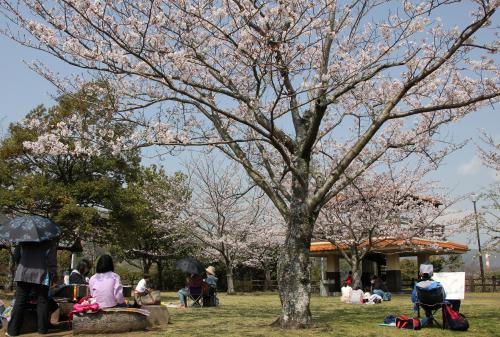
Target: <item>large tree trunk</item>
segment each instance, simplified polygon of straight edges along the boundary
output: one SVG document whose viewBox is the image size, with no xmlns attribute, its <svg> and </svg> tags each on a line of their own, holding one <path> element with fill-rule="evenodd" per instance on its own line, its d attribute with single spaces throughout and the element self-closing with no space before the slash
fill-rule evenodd
<svg viewBox="0 0 500 337">
<path fill-rule="evenodd" d="M 227 294 L 235 294 L 234 282 L 233 275 L 233 267 L 229 265 L 225 268 L 227 268 L 226 279 L 227 277 Z"/>
<path fill-rule="evenodd" d="M 296 178 L 292 178 L 292 201 L 290 207 L 290 217 L 284 246 L 281 251 L 280 258 L 278 264 L 278 273 L 279 291 L 282 308 L 282 314 L 274 324 L 284 328 L 298 329 L 301 328 L 308 328 L 312 326 L 312 320 L 310 308 L 310 263 L 309 248 L 312 236 L 313 225 L 315 220 L 308 208 L 306 201 L 307 193 L 307 186 L 302 185 Z M 307 168 L 302 168 L 304 172 L 308 172 Z M 305 176 L 302 181 L 307 181 Z"/>
</svg>

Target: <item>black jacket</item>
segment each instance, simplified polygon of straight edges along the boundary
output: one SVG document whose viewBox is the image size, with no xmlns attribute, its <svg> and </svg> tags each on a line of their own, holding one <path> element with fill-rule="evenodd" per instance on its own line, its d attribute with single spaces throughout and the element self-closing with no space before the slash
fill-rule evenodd
<svg viewBox="0 0 500 337">
<path fill-rule="evenodd" d="M 19 282 L 24 282 L 38 284 L 43 284 L 45 277 L 49 274 L 49 285 L 57 277 L 57 245 L 55 241 L 50 240 L 37 243 L 21 243 L 16 247 L 15 256 L 15 260 L 18 265 L 15 275 L 14 281 Z"/>
<path fill-rule="evenodd" d="M 75 271 L 72 271 L 69 277 L 69 283 L 72 284 L 86 284 L 86 281 L 84 276 L 79 273 Z"/>
</svg>

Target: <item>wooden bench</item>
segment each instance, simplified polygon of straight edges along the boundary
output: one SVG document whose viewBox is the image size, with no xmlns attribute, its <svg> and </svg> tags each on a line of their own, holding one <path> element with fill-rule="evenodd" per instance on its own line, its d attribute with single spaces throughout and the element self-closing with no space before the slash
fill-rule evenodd
<svg viewBox="0 0 500 337">
<path fill-rule="evenodd" d="M 75 315 L 73 319 L 73 334 L 92 334 L 117 333 L 146 330 L 148 323 L 148 316 L 145 310 L 130 308 L 112 308 L 101 310 L 95 313 L 86 313 Z"/>
</svg>

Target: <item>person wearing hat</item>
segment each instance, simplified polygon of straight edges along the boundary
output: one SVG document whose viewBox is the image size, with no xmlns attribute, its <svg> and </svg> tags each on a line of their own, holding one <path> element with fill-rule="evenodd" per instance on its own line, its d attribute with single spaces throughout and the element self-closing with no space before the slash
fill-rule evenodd
<svg viewBox="0 0 500 337">
<path fill-rule="evenodd" d="M 443 301 L 446 295 L 442 285 L 438 282 L 432 279 L 433 275 L 433 265 L 429 262 L 423 262 L 419 267 L 419 280 L 415 284 L 412 292 L 412 296 L 413 310 L 416 311 L 418 310 L 417 302 L 419 301 L 417 288 L 426 292 L 435 294 L 436 299 L 441 296 Z M 426 318 L 422 320 L 422 326 L 429 326 L 433 324 L 432 318 L 434 307 L 427 305 L 423 307 Z M 442 303 L 436 302 L 437 307 Z"/>
<path fill-rule="evenodd" d="M 208 286 L 206 292 L 204 292 L 203 301 L 203 306 L 209 307 L 213 306 L 217 306 L 219 303 L 219 301 L 216 294 L 217 284 L 218 279 L 215 275 L 215 268 L 212 266 L 210 266 L 206 268 L 206 277 L 204 281 Z"/>
<path fill-rule="evenodd" d="M 215 268 L 212 266 L 208 266 L 210 267 L 207 267 L 205 271 L 206 271 L 207 276 L 205 280 L 206 283 L 210 286 L 216 288 L 218 279 L 215 275 Z"/>
</svg>

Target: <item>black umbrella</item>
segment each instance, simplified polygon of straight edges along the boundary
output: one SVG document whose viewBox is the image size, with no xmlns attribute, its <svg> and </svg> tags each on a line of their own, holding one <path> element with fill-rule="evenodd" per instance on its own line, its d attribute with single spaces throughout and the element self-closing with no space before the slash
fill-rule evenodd
<svg viewBox="0 0 500 337">
<path fill-rule="evenodd" d="M 52 239 L 60 236 L 61 232 L 60 227 L 47 218 L 39 216 L 20 216 L 8 221 L 0 226 L 0 237 L 8 241 L 17 243 L 22 242 L 40 242 Z"/>
<path fill-rule="evenodd" d="M 204 267 L 199 261 L 194 258 L 190 257 L 179 260 L 179 261 L 176 262 L 176 269 L 180 270 L 186 273 L 193 274 L 201 275 L 205 272 L 205 268 Z"/>
</svg>

